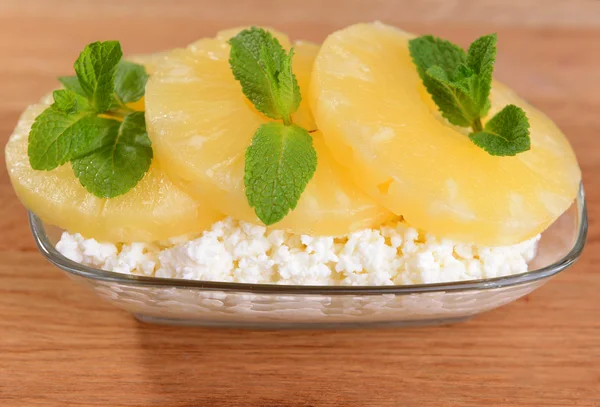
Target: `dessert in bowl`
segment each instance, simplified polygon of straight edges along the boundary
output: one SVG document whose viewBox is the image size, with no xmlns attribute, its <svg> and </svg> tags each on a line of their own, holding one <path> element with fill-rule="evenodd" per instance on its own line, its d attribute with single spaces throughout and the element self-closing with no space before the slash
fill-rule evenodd
<svg viewBox="0 0 600 407">
<path fill-rule="evenodd" d="M 75 64 L 76 78 L 62 80 L 66 87 L 26 110 L 7 146 L 7 164 L 16 193 L 31 212 L 32 228 L 40 249 L 52 262 L 142 319 L 177 323 L 263 325 L 445 322 L 462 318 L 502 305 L 531 291 L 577 258 L 585 242 L 586 216 L 579 167 L 566 138 L 548 118 L 492 78 L 496 36 L 480 37 L 467 52 L 446 41 L 428 36 L 416 37 L 380 23 L 355 25 L 330 35 L 321 46 L 300 41 L 293 43 L 281 32 L 256 28 L 228 30 L 160 55 L 121 62 L 114 42 L 88 45 Z M 62 235 L 47 231 L 45 223 L 63 229 Z"/>
</svg>

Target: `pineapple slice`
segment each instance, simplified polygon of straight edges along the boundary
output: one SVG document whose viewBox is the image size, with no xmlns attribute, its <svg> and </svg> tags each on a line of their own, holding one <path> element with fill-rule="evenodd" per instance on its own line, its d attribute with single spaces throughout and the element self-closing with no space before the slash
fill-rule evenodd
<svg viewBox="0 0 600 407">
<path fill-rule="evenodd" d="M 530 122 L 531 150 L 513 157 L 494 157 L 475 145 L 467 138 L 467 130 L 452 126 L 443 119 L 423 86 L 410 57 L 408 47 L 409 34 L 380 23 L 355 25 L 334 33 L 326 39 L 314 64 L 310 93 L 310 101 L 317 124 L 336 159 L 345 166 L 355 182 L 374 199 L 395 213 L 404 217 L 408 223 L 435 235 L 486 245 L 514 244 L 534 236 L 542 231 L 571 205 L 582 177 L 574 153 L 565 137 L 553 122 L 502 84 L 494 82 L 491 97 L 492 107 L 489 118 L 510 102 L 525 109 Z"/>
<path fill-rule="evenodd" d="M 114 242 L 153 241 L 204 230 L 223 216 L 197 202 L 173 185 L 162 170 L 155 157 L 149 171 L 138 185 L 126 194 L 110 199 L 103 199 L 96 197 L 83 188 L 73 172 L 69 163 L 51 171 L 35 171 L 30 167 L 27 151 L 28 137 L 31 126 L 37 116 L 53 102 L 52 95 L 44 97 L 40 103 L 28 107 L 22 115 L 6 147 L 6 162 L 11 181 L 16 193 L 25 206 L 46 222 L 97 240 Z"/>
<path fill-rule="evenodd" d="M 170 177 L 190 195 L 237 219 L 255 223 L 261 223 L 246 200 L 243 180 L 245 151 L 258 127 L 269 120 L 255 109 L 242 93 L 240 84 L 235 80 L 229 66 L 229 46 L 226 42 L 241 29 L 233 29 L 218 33 L 215 38 L 199 40 L 185 49 L 175 50 L 161 62 L 147 84 L 146 97 L 147 124 L 155 153 Z M 327 148 L 319 131 L 311 133 L 318 156 L 318 166 L 315 174 L 302 195 L 296 208 L 273 227 L 299 233 L 319 235 L 341 235 L 357 229 L 378 225 L 393 215 L 353 185 L 343 168 L 333 158 Z M 312 65 L 319 48 L 313 44 L 300 42 L 295 44 L 294 69 L 302 92 L 307 96 Z M 294 122 L 310 130 L 316 129 L 306 98 L 293 118 Z M 288 50 L 291 44 L 284 34 L 273 33 Z"/>
</svg>

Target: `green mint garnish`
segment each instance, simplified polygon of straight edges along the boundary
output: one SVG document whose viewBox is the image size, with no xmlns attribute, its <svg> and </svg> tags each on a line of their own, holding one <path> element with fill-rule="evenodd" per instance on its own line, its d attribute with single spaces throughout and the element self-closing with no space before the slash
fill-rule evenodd
<svg viewBox="0 0 600 407">
<path fill-rule="evenodd" d="M 115 87 L 114 91 L 121 103 L 130 103 L 139 100 L 145 93 L 145 87 L 148 77 L 144 67 L 141 65 L 126 61 L 120 61 L 116 70 Z"/>
<path fill-rule="evenodd" d="M 153 156 L 150 140 L 147 134 L 144 116 L 144 112 L 135 112 L 126 116 L 121 124 L 115 120 L 96 118 L 105 122 L 101 128 L 103 133 L 99 139 L 100 143 L 91 153 L 73 160 L 72 165 L 74 172 L 84 187 L 93 194 L 100 197 L 112 197 L 120 195 L 132 189 L 143 177 L 150 166 Z"/>
<path fill-rule="evenodd" d="M 467 52 L 451 42 L 429 35 L 416 38 L 409 41 L 410 54 L 424 85 L 444 117 L 452 124 L 463 127 L 469 127 L 473 130 L 469 137 L 472 141 L 491 155 L 502 156 L 512 156 L 530 149 L 529 124 L 525 112 L 517 106 L 509 105 L 491 119 L 483 127 L 482 118 L 486 116 L 491 106 L 489 98 L 496 53 L 497 36 L 493 34 L 478 38 L 472 43 Z"/>
<path fill-rule="evenodd" d="M 251 144 L 246 151 L 245 178 L 246 194 L 250 205 L 255 208 L 256 214 L 265 224 L 269 225 L 280 221 L 290 210 L 295 208 L 298 201 L 308 182 L 312 177 L 316 169 L 317 159 L 316 152 L 312 144 L 312 137 L 305 129 L 296 125 L 287 125 L 276 122 L 260 125 L 253 138 Z"/>
<path fill-rule="evenodd" d="M 491 90 L 492 77 L 496 55 L 496 51 L 497 35 L 493 34 L 491 35 L 483 36 L 476 40 L 470 45 L 467 56 L 467 65 L 475 74 L 475 82 L 474 95 L 475 102 L 480 108 L 480 117 L 486 116 L 491 106 L 489 99 L 489 95 Z"/>
<path fill-rule="evenodd" d="M 95 110 L 101 112 L 105 111 L 110 107 L 113 100 L 114 91 L 115 73 L 117 66 L 122 57 L 122 52 L 121 47 L 118 41 L 107 41 L 88 44 L 75 62 L 74 67 L 80 85 L 85 94 L 89 99 Z"/>
<path fill-rule="evenodd" d="M 88 103 L 86 99 L 67 89 L 57 90 L 53 92 L 53 96 L 55 107 L 59 110 L 66 113 L 72 113 L 78 111 L 84 111 L 89 109 Z"/>
<path fill-rule="evenodd" d="M 121 45 L 116 41 L 90 43 L 82 52 L 74 65 L 76 76 L 60 77 L 59 81 L 66 87 L 53 93 L 54 103 L 36 118 L 29 133 L 28 150 L 30 164 L 34 170 L 51 170 L 70 161 L 75 175 L 87 190 L 98 197 L 111 198 L 125 193 L 134 187 L 149 169 L 153 155 L 145 124 L 144 113 L 131 110 L 125 104 L 139 100 L 144 94 L 145 85 L 148 77 L 143 66 L 120 60 L 122 56 Z"/>
<path fill-rule="evenodd" d="M 71 110 L 65 111 L 62 101 L 52 105 L 41 113 L 35 120 L 29 134 L 28 149 L 29 161 L 34 170 L 51 170 L 70 161 L 74 157 L 89 152 L 89 146 L 93 139 L 97 137 L 99 131 L 94 124 L 95 113 L 90 110 Z"/>
<path fill-rule="evenodd" d="M 244 183 L 247 200 L 261 221 L 267 225 L 276 223 L 283 219 L 296 205 L 307 184 L 313 176 L 317 166 L 317 157 L 309 131 L 292 123 L 292 115 L 299 107 L 301 100 L 300 90 L 295 76 L 292 71 L 293 49 L 287 54 L 276 38 L 263 29 L 253 27 L 239 33 L 229 41 L 231 47 L 229 63 L 234 75 L 241 85 L 243 93 L 254 105 L 256 109 L 270 118 L 284 122 L 273 122 L 261 125 L 255 132 L 251 144 L 246 150 Z"/>
<path fill-rule="evenodd" d="M 268 31 L 253 27 L 241 32 L 229 40 L 231 46 L 230 57 L 230 65 L 235 78 L 241 83 L 243 93 L 254 105 L 257 109 L 268 117 L 277 120 L 281 119 L 287 124 L 291 123 L 291 114 L 297 110 L 301 100 L 300 91 L 295 77 L 292 72 L 292 65 L 293 49 L 287 54 L 279 42 Z"/>
<path fill-rule="evenodd" d="M 480 131 L 471 133 L 469 137 L 474 143 L 482 148 L 492 155 L 507 156 L 512 156 L 530 149 L 529 126 L 528 120 L 523 110 L 513 105 L 507 105 L 486 123 L 484 128 Z"/>
</svg>

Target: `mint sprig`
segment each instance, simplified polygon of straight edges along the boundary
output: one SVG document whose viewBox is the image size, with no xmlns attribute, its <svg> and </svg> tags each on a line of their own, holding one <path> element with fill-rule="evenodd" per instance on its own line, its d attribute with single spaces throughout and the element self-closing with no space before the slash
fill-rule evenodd
<svg viewBox="0 0 600 407">
<path fill-rule="evenodd" d="M 286 53 L 279 41 L 268 32 L 259 28 L 253 27 L 241 32 L 228 41 L 231 46 L 229 63 L 234 76 L 240 83 L 244 94 L 260 112 L 271 119 L 282 120 L 284 123 L 272 122 L 261 125 L 256 131 L 245 155 L 245 173 L 244 177 L 245 191 L 248 202 L 262 222 L 269 225 L 279 222 L 295 207 L 302 193 L 317 169 L 317 156 L 309 131 L 292 123 L 292 115 L 299 107 L 301 100 L 300 90 L 295 76 L 292 71 L 293 49 Z"/>
<path fill-rule="evenodd" d="M 122 56 L 121 45 L 116 41 L 90 43 L 81 53 L 74 65 L 76 76 L 58 78 L 65 88 L 53 93 L 54 102 L 36 118 L 29 133 L 28 154 L 31 167 L 36 170 L 51 170 L 70 161 L 77 178 L 87 190 L 98 197 L 111 198 L 125 193 L 134 187 L 149 169 L 153 156 L 150 140 L 146 131 L 144 114 L 130 109 L 126 104 L 140 99 L 144 94 L 145 85 L 148 77 L 143 66 L 120 60 Z"/>
<path fill-rule="evenodd" d="M 502 156 L 512 156 L 530 149 L 529 124 L 525 112 L 515 105 L 508 105 L 483 126 L 482 120 L 487 114 L 491 105 L 489 98 L 496 55 L 497 35 L 491 34 L 479 38 L 472 43 L 467 52 L 449 41 L 428 35 L 409 40 L 410 54 L 424 85 L 444 117 L 452 124 L 463 127 L 470 127 L 473 131 L 468 135 L 472 141 L 491 155 Z"/>
</svg>

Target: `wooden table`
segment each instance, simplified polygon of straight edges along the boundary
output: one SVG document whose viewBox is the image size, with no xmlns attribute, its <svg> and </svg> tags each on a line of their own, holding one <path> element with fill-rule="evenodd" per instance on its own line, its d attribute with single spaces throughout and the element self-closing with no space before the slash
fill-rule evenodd
<svg viewBox="0 0 600 407">
<path fill-rule="evenodd" d="M 0 406 L 407 406 L 600 406 L 600 175 L 600 2 L 592 0 L 408 1 L 235 1 L 84 0 L 0 0 L 0 140 L 4 145 L 22 109 L 56 86 L 55 76 L 68 73 L 82 45 L 97 39 L 120 39 L 127 53 L 150 52 L 183 45 L 222 28 L 250 23 L 267 24 L 289 32 L 292 37 L 320 41 L 331 31 L 354 22 L 380 19 L 421 33 L 430 32 L 450 38 L 464 45 L 481 33 L 499 32 L 500 48 L 497 75 L 554 118 L 569 137 L 579 157 L 587 190 L 591 225 L 587 249 L 578 264 L 530 296 L 464 324 L 432 328 L 335 331 L 252 331 L 220 329 L 173 328 L 141 324 L 82 289 L 44 261 L 33 246 L 24 210 L 13 194 L 2 160 L 0 172 Z"/>
</svg>

